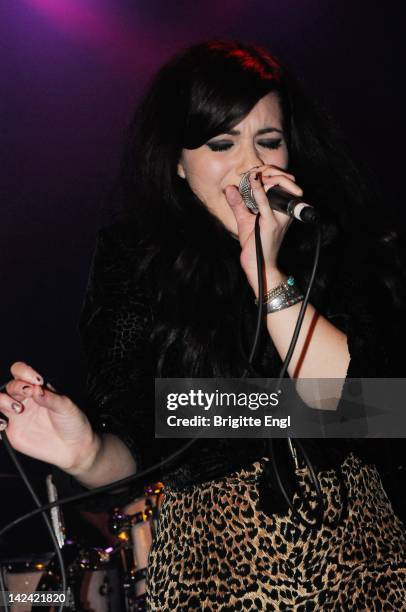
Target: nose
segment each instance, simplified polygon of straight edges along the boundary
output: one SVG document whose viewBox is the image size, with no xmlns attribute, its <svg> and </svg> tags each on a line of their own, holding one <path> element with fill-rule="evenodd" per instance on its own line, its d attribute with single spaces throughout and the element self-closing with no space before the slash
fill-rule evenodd
<svg viewBox="0 0 406 612">
<path fill-rule="evenodd" d="M 265 164 L 257 148 L 252 144 L 247 145 L 242 148 L 241 151 L 236 170 L 239 175 L 241 175 L 248 171 L 255 166 L 260 166 Z"/>
</svg>

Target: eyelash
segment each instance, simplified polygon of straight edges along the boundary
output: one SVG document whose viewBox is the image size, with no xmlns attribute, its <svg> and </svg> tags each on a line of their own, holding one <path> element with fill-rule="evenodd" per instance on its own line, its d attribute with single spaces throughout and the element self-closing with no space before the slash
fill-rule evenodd
<svg viewBox="0 0 406 612">
<path fill-rule="evenodd" d="M 216 152 L 220 152 L 225 151 L 230 149 L 234 145 L 231 143 L 221 143 L 212 142 L 206 144 L 212 151 Z M 264 141 L 258 142 L 259 145 L 269 149 L 278 149 L 281 145 L 283 139 L 274 140 Z"/>
</svg>

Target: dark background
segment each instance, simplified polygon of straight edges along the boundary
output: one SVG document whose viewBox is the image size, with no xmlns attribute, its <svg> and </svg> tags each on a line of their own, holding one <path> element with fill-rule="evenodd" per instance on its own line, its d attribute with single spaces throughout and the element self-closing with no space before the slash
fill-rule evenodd
<svg viewBox="0 0 406 612">
<path fill-rule="evenodd" d="M 375 4 L 365 1 L 278 0 L 228 1 L 201 0 L 177 2 L 137 0 L 5 0 L 0 4 L 1 84 L 1 265 L 1 331 L 0 382 L 8 380 L 8 366 L 15 360 L 27 361 L 82 406 L 84 401 L 84 370 L 76 328 L 97 228 L 108 218 L 109 195 L 119 163 L 124 131 L 135 104 L 155 70 L 175 52 L 193 42 L 216 36 L 239 39 L 264 45 L 292 66 L 338 121 L 350 141 L 355 156 L 366 162 L 385 194 L 381 220 L 393 217 L 400 228 L 404 221 L 403 194 L 404 170 L 404 136 L 401 132 L 404 104 L 402 81 L 404 77 L 404 18 L 402 1 Z M 403 441 L 375 444 L 377 458 L 393 471 L 403 460 Z M 13 479 L 3 479 L 3 518 L 27 509 L 28 501 L 19 501 Z M 32 477 L 41 485 L 47 467 L 34 461 L 24 460 Z M 402 492 L 393 478 L 387 485 L 397 510 L 402 513 Z M 14 472 L 0 444 L 1 474 Z M 12 495 L 14 502 L 4 504 Z"/>
</svg>

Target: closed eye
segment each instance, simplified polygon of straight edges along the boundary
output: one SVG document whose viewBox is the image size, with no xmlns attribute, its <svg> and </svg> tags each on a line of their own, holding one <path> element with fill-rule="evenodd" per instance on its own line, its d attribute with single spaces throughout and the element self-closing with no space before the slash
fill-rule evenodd
<svg viewBox="0 0 406 612">
<path fill-rule="evenodd" d="M 227 142 L 215 141 L 217 142 L 208 142 L 207 145 L 211 150 L 216 152 L 221 151 L 225 151 L 229 149 L 233 146 L 233 143 Z"/>
<path fill-rule="evenodd" d="M 269 140 L 264 140 L 258 141 L 258 144 L 262 147 L 264 147 L 270 149 L 277 149 L 281 146 L 282 142 L 282 139 L 271 139 Z"/>
<path fill-rule="evenodd" d="M 217 152 L 225 151 L 230 149 L 233 145 L 233 143 L 228 141 L 215 141 L 206 143 L 210 150 Z M 269 139 L 257 141 L 257 145 L 269 149 L 278 149 L 282 143 L 282 139 Z"/>
</svg>

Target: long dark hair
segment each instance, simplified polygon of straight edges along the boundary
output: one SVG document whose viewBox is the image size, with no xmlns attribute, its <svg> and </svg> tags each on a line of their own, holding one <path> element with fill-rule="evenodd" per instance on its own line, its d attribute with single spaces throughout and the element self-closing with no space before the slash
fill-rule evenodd
<svg viewBox="0 0 406 612">
<path fill-rule="evenodd" d="M 131 230 L 139 255 L 134 274 L 147 281 L 155 309 L 151 343 L 155 352 L 158 376 L 239 376 L 244 369 L 255 312 L 252 295 L 239 264 L 239 245 L 191 191 L 187 183 L 177 175 L 177 166 L 182 148 L 198 148 L 213 136 L 226 132 L 242 120 L 262 97 L 270 92 L 276 92 L 280 101 L 289 154 L 289 165 L 308 200 L 317 204 L 324 214 L 323 247 L 318 275 L 311 301 L 322 313 L 347 245 L 357 237 L 358 249 L 352 257 L 362 254 L 370 259 L 373 250 L 381 263 L 387 255 L 381 256 L 379 249 L 387 253 L 395 235 L 379 236 L 374 227 L 364 227 L 364 240 L 359 240 L 360 222 L 365 211 L 374 207 L 374 201 L 349 153 L 348 148 L 331 118 L 309 97 L 293 74 L 265 49 L 236 42 L 212 41 L 196 45 L 179 54 L 160 70 L 138 108 L 129 130 L 118 194 L 120 202 L 124 202 L 123 221 Z M 281 269 L 296 276 L 303 287 L 307 284 L 314 247 L 314 234 L 293 223 L 281 248 L 279 262 Z M 381 280 L 396 303 L 400 301 L 394 276 L 382 271 Z M 173 363 L 182 364 L 181 373 L 171 368 Z M 265 337 L 262 348 L 262 356 L 269 348 Z M 261 351 L 257 370 L 261 372 Z"/>
</svg>

